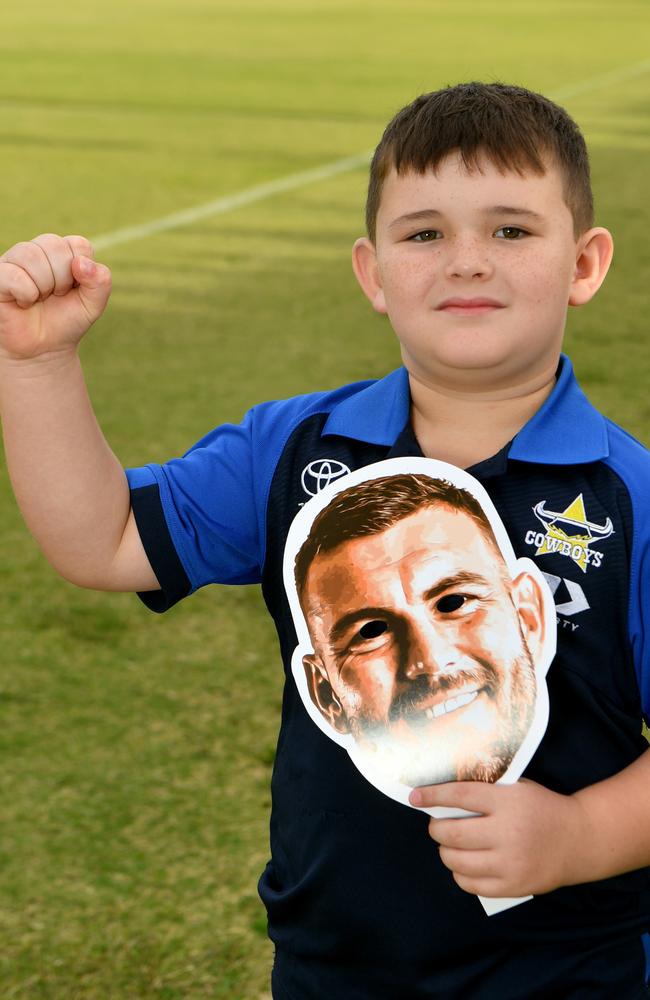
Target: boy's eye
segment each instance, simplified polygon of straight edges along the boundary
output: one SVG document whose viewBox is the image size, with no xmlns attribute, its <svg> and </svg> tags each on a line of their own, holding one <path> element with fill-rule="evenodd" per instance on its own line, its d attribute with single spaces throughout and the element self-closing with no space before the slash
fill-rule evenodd
<svg viewBox="0 0 650 1000">
<path fill-rule="evenodd" d="M 500 228 L 495 232 L 495 236 L 501 233 L 506 240 L 517 240 L 529 234 L 527 232 L 519 227 L 513 226 L 505 226 Z"/>
<path fill-rule="evenodd" d="M 427 242 L 435 240 L 441 237 L 442 234 L 438 231 L 434 230 L 424 230 L 410 237 L 411 241 L 423 242 Z"/>
</svg>

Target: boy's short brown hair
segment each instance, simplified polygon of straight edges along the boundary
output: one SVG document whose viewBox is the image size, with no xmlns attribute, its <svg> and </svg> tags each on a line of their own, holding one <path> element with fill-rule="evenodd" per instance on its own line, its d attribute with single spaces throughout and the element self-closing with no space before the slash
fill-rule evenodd
<svg viewBox="0 0 650 1000">
<path fill-rule="evenodd" d="M 369 238 L 374 242 L 376 235 L 376 220 L 384 180 L 393 167 L 399 174 L 410 170 L 420 173 L 436 168 L 448 154 L 458 150 L 467 169 L 477 169 L 481 156 L 487 156 L 499 169 L 544 174 L 549 160 L 557 164 L 563 176 L 565 201 L 573 215 L 575 238 L 593 225 L 593 204 L 587 148 L 579 128 L 565 110 L 544 96 L 521 87 L 499 83 L 468 82 L 422 95 L 400 111 L 387 126 L 372 160 L 366 210 L 366 224 Z"/>
</svg>

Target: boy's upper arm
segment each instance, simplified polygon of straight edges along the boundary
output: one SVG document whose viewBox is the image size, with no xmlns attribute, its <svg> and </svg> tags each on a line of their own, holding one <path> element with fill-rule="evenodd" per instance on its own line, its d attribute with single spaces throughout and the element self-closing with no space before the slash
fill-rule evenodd
<svg viewBox="0 0 650 1000">
<path fill-rule="evenodd" d="M 216 428 L 198 442 L 181 458 L 174 458 L 161 465 L 154 464 L 126 470 L 131 496 L 131 514 L 116 560 L 115 580 L 137 590 L 145 605 L 160 613 L 200 587 L 210 583 L 251 583 L 260 581 L 263 546 L 260 536 L 261 509 L 260 483 L 266 480 L 259 457 L 260 448 L 255 407 L 239 425 L 225 424 Z"/>
<path fill-rule="evenodd" d="M 111 591 L 140 592 L 156 591 L 160 589 L 160 584 L 150 562 L 144 547 L 136 522 L 133 509 L 131 509 L 120 544 L 112 563 L 106 589 Z"/>
</svg>

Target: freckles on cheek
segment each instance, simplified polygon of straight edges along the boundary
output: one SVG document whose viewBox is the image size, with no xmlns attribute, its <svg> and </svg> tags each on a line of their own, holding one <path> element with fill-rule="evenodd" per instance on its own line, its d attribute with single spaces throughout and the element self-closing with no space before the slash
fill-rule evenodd
<svg viewBox="0 0 650 1000">
<path fill-rule="evenodd" d="M 532 269 L 525 277 L 525 287 L 530 302 L 536 306 L 539 306 L 548 301 L 549 294 L 554 294 L 554 281 L 548 279 L 551 273 L 550 270 L 553 266 L 552 262 L 549 262 L 548 267 L 540 270 Z"/>
<path fill-rule="evenodd" d="M 398 292 L 408 286 L 416 286 L 423 280 L 430 280 L 435 274 L 437 269 L 430 255 L 428 261 L 413 255 L 407 259 L 389 260 L 385 262 L 384 267 L 380 267 L 380 275 L 384 288 Z"/>
<path fill-rule="evenodd" d="M 531 267 L 526 276 L 526 285 L 529 290 L 531 299 L 536 305 L 548 304 L 550 300 L 557 301 L 560 306 L 565 304 L 560 301 L 566 288 L 567 295 L 574 269 L 568 269 L 565 256 L 558 254 L 546 256 L 538 262 L 537 266 Z"/>
</svg>

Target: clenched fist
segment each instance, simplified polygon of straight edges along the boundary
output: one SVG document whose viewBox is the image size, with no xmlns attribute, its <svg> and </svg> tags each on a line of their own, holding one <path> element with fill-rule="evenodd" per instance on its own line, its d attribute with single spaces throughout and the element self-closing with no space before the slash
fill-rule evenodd
<svg viewBox="0 0 650 1000">
<path fill-rule="evenodd" d="M 93 261 L 93 248 L 86 238 L 76 235 L 62 237 L 52 234 L 43 234 L 28 242 L 18 243 L 0 257 L 0 358 L 27 360 L 47 354 L 56 354 L 73 350 L 91 325 L 103 312 L 111 292 L 111 276 L 109 268 Z"/>
</svg>

